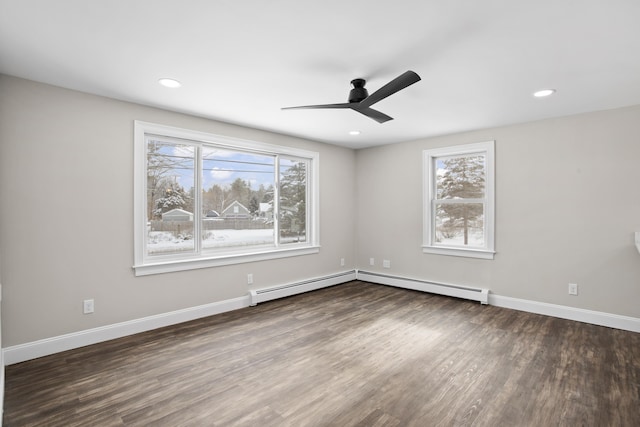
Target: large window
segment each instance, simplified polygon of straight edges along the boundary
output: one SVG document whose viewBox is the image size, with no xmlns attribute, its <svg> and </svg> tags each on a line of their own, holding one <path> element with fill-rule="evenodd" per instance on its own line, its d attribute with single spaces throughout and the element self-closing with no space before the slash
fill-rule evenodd
<svg viewBox="0 0 640 427">
<path fill-rule="evenodd" d="M 318 252 L 318 193 L 317 186 L 318 154 L 314 152 L 231 138 L 140 122 L 135 122 L 136 173 L 135 192 L 136 205 L 135 268 L 137 275 L 150 274 L 290 256 Z"/>
<path fill-rule="evenodd" d="M 494 255 L 494 141 L 482 143 L 428 150 L 424 151 L 424 233 L 423 252 L 431 253 L 493 259 Z"/>
</svg>

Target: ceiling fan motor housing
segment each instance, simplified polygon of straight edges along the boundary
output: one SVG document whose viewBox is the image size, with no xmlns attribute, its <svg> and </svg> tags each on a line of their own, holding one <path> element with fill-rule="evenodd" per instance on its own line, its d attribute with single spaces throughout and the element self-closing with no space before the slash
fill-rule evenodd
<svg viewBox="0 0 640 427">
<path fill-rule="evenodd" d="M 360 102 L 369 96 L 368 91 L 364 87 L 366 80 L 362 79 L 355 79 L 351 81 L 353 88 L 349 94 L 348 102 L 353 103 Z"/>
</svg>

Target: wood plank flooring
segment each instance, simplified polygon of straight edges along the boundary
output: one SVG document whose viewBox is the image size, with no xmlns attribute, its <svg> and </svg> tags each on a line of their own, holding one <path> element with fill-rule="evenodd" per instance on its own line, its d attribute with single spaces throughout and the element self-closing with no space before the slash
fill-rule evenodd
<svg viewBox="0 0 640 427">
<path fill-rule="evenodd" d="M 640 426 L 640 334 L 494 307 L 456 299 L 355 281 L 345 284 L 244 309 L 62 353 L 6 367 L 4 426 L 472 426 Z"/>
</svg>

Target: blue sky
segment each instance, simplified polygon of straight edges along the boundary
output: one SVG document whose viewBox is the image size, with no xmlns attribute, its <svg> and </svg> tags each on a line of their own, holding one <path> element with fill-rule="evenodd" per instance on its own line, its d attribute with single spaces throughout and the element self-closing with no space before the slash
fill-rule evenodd
<svg viewBox="0 0 640 427">
<path fill-rule="evenodd" d="M 205 190 L 216 184 L 223 186 L 229 185 L 239 177 L 243 180 L 249 182 L 252 189 L 257 190 L 261 184 L 268 187 L 274 183 L 275 156 L 262 155 L 251 153 L 246 153 L 235 151 L 229 151 L 205 147 L 203 150 L 203 187 Z"/>
<path fill-rule="evenodd" d="M 275 178 L 274 174 L 275 170 L 276 159 L 275 155 L 266 155 L 255 153 L 230 150 L 214 147 L 202 146 L 203 166 L 202 187 L 206 191 L 216 184 L 226 188 L 239 178 L 248 183 L 253 190 L 258 190 L 261 184 L 266 188 L 274 184 Z M 176 163 L 176 167 L 165 173 L 165 177 L 170 177 L 187 191 L 194 187 L 194 173 L 196 145 L 168 143 L 156 141 L 158 149 L 157 153 Z M 281 157 L 280 167 L 283 171 L 298 161 Z"/>
</svg>

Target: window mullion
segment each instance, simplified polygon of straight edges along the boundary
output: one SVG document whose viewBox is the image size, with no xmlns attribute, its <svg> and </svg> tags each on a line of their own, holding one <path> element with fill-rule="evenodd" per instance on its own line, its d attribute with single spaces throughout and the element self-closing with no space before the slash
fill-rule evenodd
<svg viewBox="0 0 640 427">
<path fill-rule="evenodd" d="M 203 166 L 202 153 L 202 149 L 201 145 L 197 145 L 195 151 L 195 160 L 194 165 L 195 169 L 194 174 L 194 199 L 193 203 L 194 229 L 194 236 L 193 236 L 195 245 L 194 250 L 196 254 L 201 254 L 202 248 L 202 171 Z"/>
<path fill-rule="evenodd" d="M 305 205 L 306 209 L 305 216 L 305 233 L 307 241 L 313 240 L 314 239 L 312 227 L 308 227 L 312 224 L 311 213 L 313 208 L 313 204 L 311 201 L 309 188 L 311 181 L 310 176 L 311 172 L 308 162 L 305 165 Z"/>
<path fill-rule="evenodd" d="M 430 229 L 429 242 L 430 245 L 434 245 L 436 242 L 436 215 L 437 203 L 435 199 L 431 201 L 431 216 L 429 219 L 429 225 Z"/>
<path fill-rule="evenodd" d="M 275 166 L 274 187 L 273 206 L 274 228 L 274 243 L 276 247 L 280 247 L 280 156 L 276 154 L 275 159 Z"/>
</svg>

